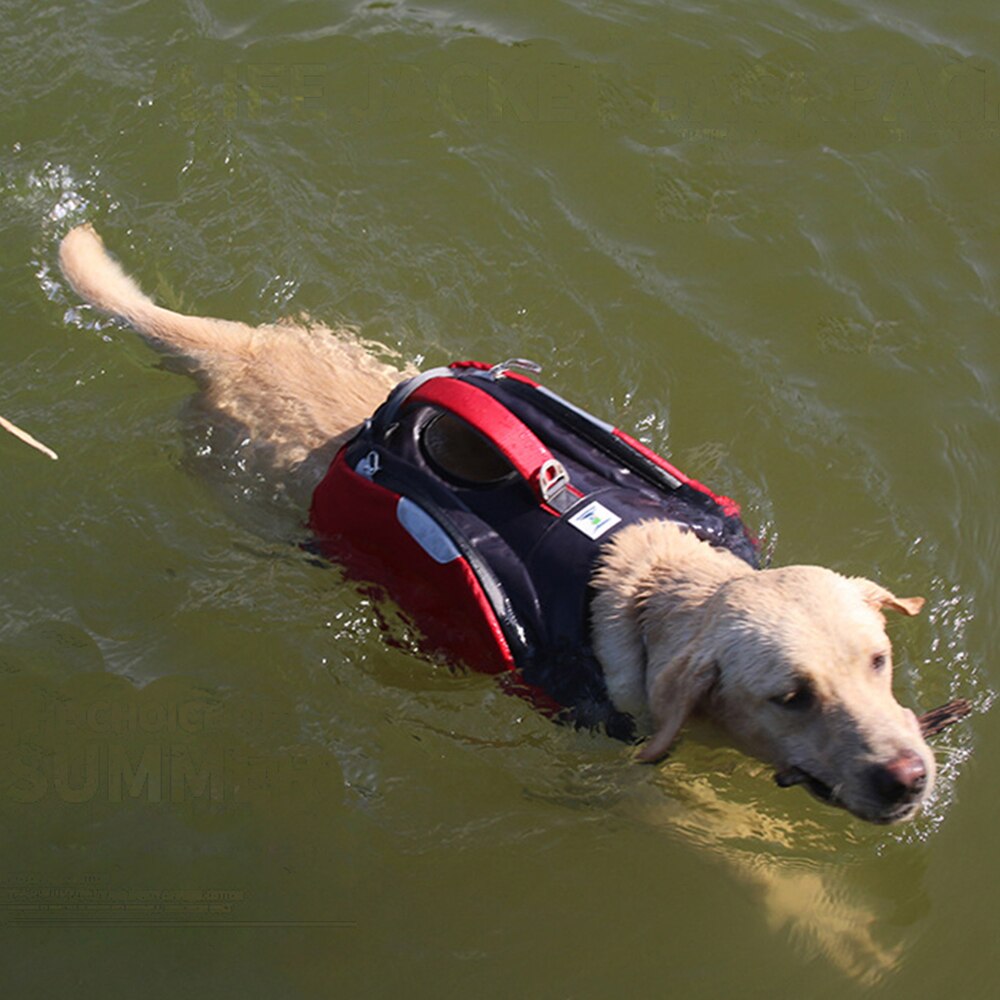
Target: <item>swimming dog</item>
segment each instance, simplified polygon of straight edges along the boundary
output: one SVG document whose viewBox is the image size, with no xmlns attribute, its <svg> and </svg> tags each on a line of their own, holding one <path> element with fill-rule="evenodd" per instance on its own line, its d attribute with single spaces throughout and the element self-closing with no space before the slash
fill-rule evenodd
<svg viewBox="0 0 1000 1000">
<path fill-rule="evenodd" d="M 897 703 L 892 691 L 892 653 L 882 613 L 918 614 L 922 598 L 899 598 L 878 583 L 815 566 L 791 566 L 758 570 L 667 520 L 653 520 L 625 527 L 603 547 L 592 576 L 591 635 L 611 702 L 653 734 L 636 754 L 641 761 L 657 761 L 667 753 L 688 718 L 698 712 L 716 722 L 738 748 L 773 765 L 779 785 L 803 784 L 816 795 L 872 823 L 892 823 L 912 818 L 926 800 L 934 783 L 935 763 L 913 712 Z M 350 331 L 287 323 L 258 326 L 181 314 L 156 305 L 118 265 L 90 225 L 71 229 L 60 244 L 60 267 L 77 294 L 99 309 L 123 319 L 156 348 L 185 360 L 211 412 L 245 430 L 259 463 L 304 505 L 334 458 L 396 385 L 416 372 L 387 362 Z"/>
</svg>

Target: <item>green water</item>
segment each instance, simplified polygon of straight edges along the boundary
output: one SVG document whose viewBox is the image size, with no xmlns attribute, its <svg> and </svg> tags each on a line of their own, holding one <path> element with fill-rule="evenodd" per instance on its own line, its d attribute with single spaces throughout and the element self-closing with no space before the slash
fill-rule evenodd
<svg viewBox="0 0 1000 1000">
<path fill-rule="evenodd" d="M 57 463 L 0 434 L 0 820 L 0 975 L 10 996 L 417 997 L 993 997 L 998 979 L 994 773 L 1000 762 L 995 712 L 1000 398 L 998 21 L 991 5 L 797 0 L 702 5 L 641 0 L 444 4 L 140 0 L 131 3 L 1 4 L 0 75 L 0 411 L 60 452 Z M 241 448 L 213 439 L 189 403 L 193 390 L 124 329 L 76 303 L 54 264 L 60 234 L 87 218 L 163 303 L 255 322 L 305 312 L 328 322 L 348 320 L 421 364 L 525 356 L 545 363 L 547 384 L 666 453 L 693 474 L 735 497 L 776 562 L 819 562 L 930 599 L 921 619 L 893 623 L 899 699 L 922 710 L 961 694 L 980 711 L 937 742 L 942 777 L 932 807 L 907 828 L 871 828 L 771 782 L 766 770 L 695 729 L 662 771 L 629 765 L 623 746 L 552 725 L 483 676 L 458 675 L 406 653 L 391 616 L 300 551 L 301 521 L 247 465 Z M 732 857 L 823 880 L 829 898 L 800 902 L 800 918 L 838 910 L 842 935 L 870 927 L 873 951 L 847 960 L 768 914 L 762 894 L 735 874 Z M 720 844 L 702 830 L 687 791 L 701 774 L 726 804 L 761 817 Z"/>
</svg>

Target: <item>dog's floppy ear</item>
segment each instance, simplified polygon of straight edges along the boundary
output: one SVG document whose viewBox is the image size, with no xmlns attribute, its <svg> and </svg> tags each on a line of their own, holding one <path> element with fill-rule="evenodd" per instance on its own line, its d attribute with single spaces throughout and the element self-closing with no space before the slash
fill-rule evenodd
<svg viewBox="0 0 1000 1000">
<path fill-rule="evenodd" d="M 717 666 L 709 657 L 687 649 L 662 668 L 656 677 L 649 696 L 649 707 L 655 727 L 654 735 L 637 751 L 636 759 L 642 762 L 656 762 L 664 757 L 675 740 L 681 728 L 701 700 L 710 690 L 718 675 Z"/>
<path fill-rule="evenodd" d="M 910 616 L 918 615 L 925 602 L 923 597 L 898 598 L 888 590 L 875 582 L 861 577 L 855 577 L 850 580 L 860 591 L 865 601 L 878 610 L 889 609 Z"/>
</svg>

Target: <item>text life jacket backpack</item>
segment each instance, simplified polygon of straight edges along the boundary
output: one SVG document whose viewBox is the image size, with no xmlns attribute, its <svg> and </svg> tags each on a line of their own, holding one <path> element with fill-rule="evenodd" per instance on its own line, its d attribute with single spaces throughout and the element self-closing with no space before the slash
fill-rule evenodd
<svg viewBox="0 0 1000 1000">
<path fill-rule="evenodd" d="M 458 362 L 402 382 L 337 456 L 313 496 L 310 519 L 319 550 L 358 578 L 381 584 L 423 632 L 426 648 L 487 672 L 518 670 L 526 685 L 571 710 L 580 725 L 604 724 L 613 735 L 629 736 L 632 722 L 612 708 L 589 638 L 590 578 L 601 546 L 626 526 L 648 519 L 669 519 L 756 566 L 756 550 L 733 502 L 712 492 L 624 433 L 567 402 L 510 367 L 538 368 L 523 361 L 490 367 L 478 362 Z M 476 443 L 471 462 L 450 458 L 448 429 Z"/>
</svg>

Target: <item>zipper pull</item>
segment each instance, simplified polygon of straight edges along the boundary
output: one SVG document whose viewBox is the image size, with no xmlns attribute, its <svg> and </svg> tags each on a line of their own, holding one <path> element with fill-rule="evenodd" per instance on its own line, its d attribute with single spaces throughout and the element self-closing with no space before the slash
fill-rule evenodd
<svg viewBox="0 0 1000 1000">
<path fill-rule="evenodd" d="M 381 463 L 379 453 L 373 449 L 358 461 L 354 471 L 360 475 L 372 481 L 376 474 L 380 471 Z"/>
<path fill-rule="evenodd" d="M 494 381 L 504 376 L 511 369 L 519 369 L 534 374 L 538 374 L 542 372 L 542 366 L 528 359 L 512 358 L 493 366 L 488 372 L 488 376 Z"/>
</svg>

